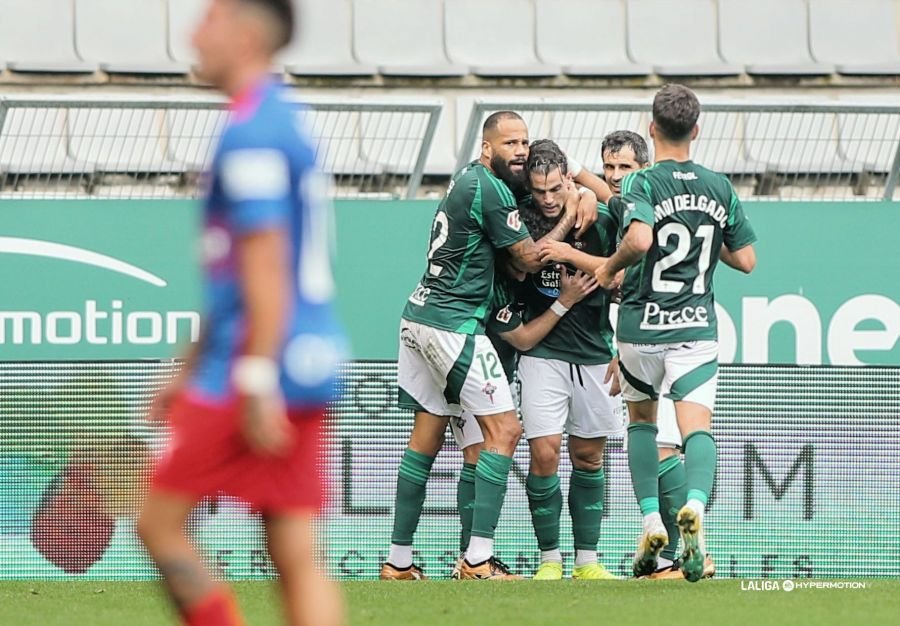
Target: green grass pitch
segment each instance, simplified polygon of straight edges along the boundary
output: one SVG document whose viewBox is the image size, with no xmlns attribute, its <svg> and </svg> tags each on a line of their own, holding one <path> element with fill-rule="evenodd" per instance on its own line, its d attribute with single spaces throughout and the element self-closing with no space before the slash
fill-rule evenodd
<svg viewBox="0 0 900 626">
<path fill-rule="evenodd" d="M 896 624 L 900 611 L 900 581 L 866 581 L 866 589 L 805 589 L 761 591 L 742 590 L 738 580 L 704 581 L 695 585 L 679 581 L 653 582 L 646 581 L 576 582 L 566 580 L 558 582 L 366 582 L 353 582 L 343 584 L 352 626 L 492 624 L 516 626 L 548 626 L 560 624 L 673 625 L 815 625 Z M 0 582 L 0 624 L 22 626 L 162 626 L 176 623 L 157 584 L 95 581 L 74 582 Z M 279 625 L 279 611 L 271 585 L 264 583 L 239 583 L 235 585 L 248 626 Z"/>
</svg>

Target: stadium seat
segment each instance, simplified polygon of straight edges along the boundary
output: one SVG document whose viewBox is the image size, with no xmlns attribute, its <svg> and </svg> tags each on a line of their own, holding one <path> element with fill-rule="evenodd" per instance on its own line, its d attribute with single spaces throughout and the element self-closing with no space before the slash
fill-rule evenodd
<svg viewBox="0 0 900 626">
<path fill-rule="evenodd" d="M 645 76 L 653 72 L 649 65 L 635 63 L 628 57 L 625 30 L 625 6 L 622 0 L 536 0 L 537 44 L 537 55 L 542 61 L 562 65 L 563 73 L 573 76 Z"/>
<path fill-rule="evenodd" d="M 718 35 L 714 0 L 682 0 L 676 3 L 666 0 L 628 0 L 627 29 L 630 56 L 639 62 L 651 64 L 658 74 L 665 76 L 725 76 L 741 74 L 743 69 L 740 65 L 723 62 L 718 52 Z"/>
<path fill-rule="evenodd" d="M 18 72 L 51 73 L 93 73 L 97 68 L 97 64 L 85 62 L 76 51 L 74 37 L 74 0 L 0 0 L 0 62 L 5 62 L 10 70 Z"/>
<path fill-rule="evenodd" d="M 379 73 L 388 76 L 465 76 L 468 72 L 467 66 L 452 64 L 448 61 L 444 49 L 443 16 L 440 3 L 417 0 L 355 0 L 353 14 L 353 45 L 360 62 L 377 65 Z M 390 32 L 372 25 L 379 24 L 390 24 Z"/>
<path fill-rule="evenodd" d="M 445 0 L 444 7 L 447 52 L 451 61 L 472 67 L 472 74 L 488 77 L 544 77 L 555 76 L 561 73 L 561 66 L 540 62 L 535 55 L 535 18 L 532 1 L 528 0 Z"/>
<path fill-rule="evenodd" d="M 279 57 L 289 73 L 299 76 L 370 76 L 378 73 L 375 64 L 364 64 L 357 61 L 353 54 L 353 8 L 350 0 L 294 0 L 300 10 L 294 42 Z M 388 31 L 375 22 L 371 27 L 375 33 L 384 36 Z"/>
<path fill-rule="evenodd" d="M 168 160 L 163 141 L 165 133 L 165 115 L 161 108 L 85 108 L 74 107 L 68 110 L 67 120 L 70 152 L 77 161 L 91 164 L 97 172 L 121 174 L 152 174 L 179 173 L 185 170 L 184 165 Z"/>
<path fill-rule="evenodd" d="M 836 64 L 838 73 L 850 75 L 900 75 L 900 18 L 898 14 L 900 7 L 890 0 L 818 0 L 810 3 L 810 46 L 813 57 L 820 61 Z"/>
<path fill-rule="evenodd" d="M 748 158 L 754 162 L 765 163 L 774 171 L 787 174 L 850 174 L 864 170 L 863 164 L 846 159 L 840 149 L 837 117 L 834 113 L 812 112 L 784 112 L 771 111 L 745 114 L 745 140 Z"/>
<path fill-rule="evenodd" d="M 165 111 L 165 119 L 162 133 L 166 146 L 166 159 L 180 164 L 185 171 L 202 172 L 209 170 L 211 165 L 215 147 L 214 142 L 221 135 L 227 120 L 227 112 L 223 109 L 172 108 Z"/>
<path fill-rule="evenodd" d="M 767 170 L 767 165 L 751 159 L 747 153 L 744 132 L 745 120 L 742 113 L 704 109 L 698 121 L 700 130 L 696 141 L 692 143 L 691 149 L 692 159 L 696 162 L 715 171 L 733 175 L 750 175 L 762 173 Z"/>
<path fill-rule="evenodd" d="M 806 0 L 757 0 L 750 2 L 743 0 L 719 0 L 718 7 L 719 40 L 723 57 L 726 61 L 745 66 L 747 73 L 753 75 L 828 75 L 836 71 L 833 64 L 815 62 L 809 55 L 807 8 Z"/>
<path fill-rule="evenodd" d="M 166 4 L 162 1 L 130 0 L 76 0 L 76 43 L 81 56 L 99 62 L 102 70 L 112 73 L 141 74 L 187 74 L 190 69 L 188 63 L 174 63 L 168 53 Z"/>
<path fill-rule="evenodd" d="M 68 139 L 66 110 L 62 108 L 14 107 L 7 110 L 0 133 L 0 170 L 8 175 L 38 175 L 42 176 L 86 174 L 93 172 L 94 168 L 87 164 L 78 162 L 69 156 L 67 146 Z"/>
<path fill-rule="evenodd" d="M 561 148 L 591 171 L 601 174 L 603 170 L 603 161 L 601 148 L 603 139 L 607 134 L 616 130 L 631 130 L 646 137 L 648 129 L 649 120 L 647 115 L 639 111 L 630 110 L 609 110 L 591 111 L 578 110 L 554 112 L 550 117 L 550 127 L 543 136 L 548 136 L 557 141 Z M 533 139 L 539 137 L 532 132 Z"/>
<path fill-rule="evenodd" d="M 177 62 L 192 65 L 196 63 L 196 56 L 191 43 L 191 38 L 193 31 L 198 23 L 207 4 L 207 0 L 167 0 L 168 14 L 168 37 L 170 55 Z"/>
<path fill-rule="evenodd" d="M 840 149 L 847 159 L 864 164 L 867 171 L 885 174 L 889 172 L 900 149 L 900 114 L 878 114 L 870 112 L 847 112 L 838 114 L 838 122 Z M 887 95 L 877 96 L 861 96 L 856 94 L 840 100 L 840 104 L 849 106 L 858 105 L 878 105 L 895 107 L 897 103 L 896 96 Z"/>
</svg>

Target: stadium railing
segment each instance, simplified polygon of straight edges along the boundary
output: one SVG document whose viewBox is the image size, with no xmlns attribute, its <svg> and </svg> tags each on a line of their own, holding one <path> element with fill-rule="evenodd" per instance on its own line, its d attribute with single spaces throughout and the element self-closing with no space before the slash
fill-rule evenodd
<svg viewBox="0 0 900 626">
<path fill-rule="evenodd" d="M 0 97 L 0 191 L 6 198 L 99 197 L 120 199 L 194 197 L 199 193 L 197 178 L 210 164 L 214 143 L 228 116 L 224 100 L 211 97 L 37 97 Z M 407 99 L 401 102 L 369 100 L 364 102 L 316 100 L 298 103 L 299 119 L 308 132 L 323 168 L 334 176 L 334 194 L 341 197 L 416 198 L 442 107 L 437 101 Z"/>
<path fill-rule="evenodd" d="M 900 106 L 875 104 L 855 105 L 840 103 L 805 104 L 712 102 L 704 101 L 700 120 L 700 134 L 693 148 L 694 161 L 727 174 L 743 196 L 749 197 L 804 200 L 890 200 L 894 198 L 900 176 Z M 459 153 L 458 168 L 477 156 L 480 146 L 481 125 L 488 114 L 501 109 L 513 110 L 523 115 L 532 139 L 547 137 L 554 139 L 569 154 L 595 172 L 602 171 L 601 143 L 604 136 L 613 130 L 628 129 L 647 137 L 651 109 L 646 101 L 621 101 L 524 100 L 507 98 L 492 100 L 484 99 L 474 102 Z"/>
</svg>

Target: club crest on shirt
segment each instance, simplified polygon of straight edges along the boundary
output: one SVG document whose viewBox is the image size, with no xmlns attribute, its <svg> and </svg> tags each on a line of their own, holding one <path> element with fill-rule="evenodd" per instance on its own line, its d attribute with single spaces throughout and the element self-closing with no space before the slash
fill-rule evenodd
<svg viewBox="0 0 900 626">
<path fill-rule="evenodd" d="M 494 400 L 493 395 L 497 391 L 497 387 L 489 381 L 485 383 L 485 384 L 482 390 L 484 394 L 488 396 L 493 405 Z"/>
<path fill-rule="evenodd" d="M 512 229 L 517 231 L 521 229 L 521 219 L 518 210 L 514 210 L 507 215 L 507 225 Z"/>
</svg>

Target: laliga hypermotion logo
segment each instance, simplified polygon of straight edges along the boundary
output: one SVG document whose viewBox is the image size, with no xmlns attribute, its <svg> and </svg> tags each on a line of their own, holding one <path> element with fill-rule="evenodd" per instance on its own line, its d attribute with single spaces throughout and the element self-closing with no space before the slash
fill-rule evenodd
<svg viewBox="0 0 900 626">
<path fill-rule="evenodd" d="M 123 299 L 112 299 L 109 310 L 99 309 L 97 300 L 85 300 L 80 311 L 72 310 L 56 311 L 0 311 L 0 344 L 32 344 L 73 345 L 85 342 L 92 345 L 119 344 L 150 345 L 165 343 L 172 345 L 179 343 L 179 326 L 186 324 L 192 341 L 198 341 L 200 317 L 196 311 L 125 311 Z M 0 237 L 0 254 L 8 254 L 55 259 L 99 268 L 130 277 L 158 288 L 168 287 L 167 280 L 134 265 L 113 257 L 75 246 L 33 239 L 12 237 Z"/>
</svg>

